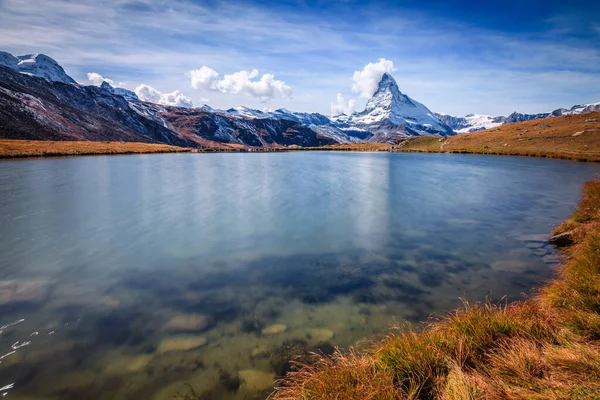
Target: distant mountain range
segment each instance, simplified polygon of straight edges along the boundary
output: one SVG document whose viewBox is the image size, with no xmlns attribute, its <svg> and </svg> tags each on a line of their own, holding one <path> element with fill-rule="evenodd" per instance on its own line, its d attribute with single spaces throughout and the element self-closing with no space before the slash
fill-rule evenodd
<svg viewBox="0 0 600 400">
<path fill-rule="evenodd" d="M 482 115 L 471 115 L 460 117 L 433 113 L 425 106 L 401 92 L 394 78 L 388 73 L 383 74 L 376 91 L 367 103 L 364 111 L 348 115 L 326 116 L 321 114 L 296 112 L 283 109 L 268 112 L 242 107 L 219 111 L 206 105 L 196 108 L 165 106 L 141 101 L 131 90 L 113 87 L 105 81 L 99 86 L 85 86 L 74 81 L 54 59 L 42 54 L 16 56 L 0 51 L 0 138 L 51 140 L 134 141 L 153 143 L 164 143 L 182 146 L 212 146 L 224 143 L 248 146 L 267 147 L 297 145 L 307 147 L 341 143 L 369 142 L 393 143 L 406 136 L 437 135 L 451 135 L 489 128 L 506 123 L 600 110 L 600 103 L 576 106 L 570 109 L 560 109 L 545 114 L 526 114 L 514 113 L 505 118 Z"/>
<path fill-rule="evenodd" d="M 587 113 L 587 112 L 600 111 L 600 102 L 590 104 L 576 105 L 568 109 L 560 108 L 548 113 L 530 114 L 526 114 L 515 112 L 506 117 L 502 116 L 479 115 L 471 114 L 464 117 L 459 117 L 443 114 L 435 114 L 437 118 L 453 129 L 457 133 L 467 133 L 492 128 L 500 125 L 517 122 L 560 116 Z"/>
</svg>

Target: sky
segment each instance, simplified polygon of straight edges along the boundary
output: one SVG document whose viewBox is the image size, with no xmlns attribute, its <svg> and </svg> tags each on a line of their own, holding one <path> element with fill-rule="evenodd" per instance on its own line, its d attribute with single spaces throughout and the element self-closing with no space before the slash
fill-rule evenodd
<svg viewBox="0 0 600 400">
<path fill-rule="evenodd" d="M 546 112 L 557 108 L 600 101 L 600 4 L 596 1 L 545 1 L 531 0 L 477 1 L 440 0 L 428 1 L 313 1 L 309 0 L 259 1 L 118 0 L 114 1 L 84 0 L 0 0 L 0 49 L 14 54 L 43 53 L 57 60 L 74 79 L 83 84 L 99 84 L 105 79 L 115 86 L 124 87 L 151 101 L 186 106 L 208 105 L 222 109 L 243 105 L 259 109 L 286 109 L 327 114 L 362 110 L 377 78 L 387 71 L 394 76 L 402 92 L 423 103 L 432 111 L 456 115 L 477 114 L 506 115 L 514 111 L 527 113 Z"/>
</svg>

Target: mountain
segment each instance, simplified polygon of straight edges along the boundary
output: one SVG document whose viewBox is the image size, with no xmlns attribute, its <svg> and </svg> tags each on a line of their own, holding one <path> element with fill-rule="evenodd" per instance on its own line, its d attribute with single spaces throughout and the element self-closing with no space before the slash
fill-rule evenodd
<svg viewBox="0 0 600 400">
<path fill-rule="evenodd" d="M 13 68 L 0 66 L 0 139 L 51 140 L 130 141 L 150 143 L 162 143 L 186 147 L 213 146 L 223 143 L 233 143 L 245 146 L 264 146 L 269 147 L 282 145 L 317 146 L 339 143 L 343 138 L 315 129 L 292 120 L 272 118 L 258 119 L 205 110 L 163 106 L 155 104 L 128 100 L 111 86 L 86 86 L 47 79 L 20 72 Z"/>
<path fill-rule="evenodd" d="M 49 81 L 39 77 L 17 72 L 10 68 L 0 66 L 0 137 L 8 139 L 57 140 L 126 141 L 134 141 L 150 143 L 163 143 L 181 146 L 193 145 L 193 143 L 155 121 L 144 116 L 121 96 L 117 96 L 99 87 Z"/>
<path fill-rule="evenodd" d="M 295 145 L 306 147 L 320 146 L 339 143 L 347 143 L 344 138 L 337 138 L 330 133 L 287 119 L 249 117 L 244 115 L 232 115 L 226 112 L 222 112 L 200 108 L 190 108 L 166 106 L 140 102 L 133 104 L 139 111 L 189 140 L 205 145 L 207 141 L 221 143 L 228 143 L 260 147 L 271 147 Z"/>
<path fill-rule="evenodd" d="M 385 72 L 363 112 L 330 117 L 317 113 L 294 112 L 286 109 L 264 111 L 243 107 L 220 110 L 205 105 L 198 108 L 189 108 L 166 106 L 140 101 L 134 92 L 104 82 L 99 86 L 84 86 L 75 82 L 55 60 L 43 54 L 16 56 L 0 51 L 0 138 L 51 140 L 132 141 L 189 146 L 220 146 L 224 144 L 265 147 L 297 145 L 306 147 L 359 142 L 364 141 L 393 143 L 408 136 L 433 135 L 450 135 L 493 127 L 507 123 L 600 110 L 600 103 L 578 105 L 568 109 L 557 109 L 550 113 L 534 114 L 514 113 L 506 117 L 496 117 L 484 115 L 471 115 L 460 117 L 433 113 L 425 106 L 400 91 L 394 78 Z"/>
<path fill-rule="evenodd" d="M 124 97 L 126 100 L 131 101 L 140 101 L 140 100 L 136 94 L 132 91 L 122 88 L 116 87 L 118 88 L 116 88 L 112 86 L 107 82 L 105 81 L 99 86 L 103 89 L 112 93 L 112 94 Z"/>
<path fill-rule="evenodd" d="M 0 51 L 0 65 L 8 67 L 18 72 L 43 78 L 49 81 L 68 83 L 76 84 L 76 81 L 70 77 L 58 63 L 53 59 L 43 54 L 32 54 L 20 56 L 14 56 L 11 54 L 6 52 Z"/>
<path fill-rule="evenodd" d="M 548 113 L 526 114 L 515 112 L 506 117 L 502 116 L 479 115 L 471 114 L 464 117 L 460 117 L 444 114 L 435 114 L 439 119 L 458 133 L 468 133 L 491 128 L 510 123 L 521 122 L 532 120 L 559 116 L 579 114 L 596 111 L 600 111 L 600 102 L 590 104 L 576 105 L 568 109 L 560 108 Z"/>
<path fill-rule="evenodd" d="M 434 135 L 453 135 L 454 131 L 425 106 L 401 92 L 394 78 L 389 73 L 384 73 L 373 96 L 368 101 L 364 111 L 348 116 L 344 115 L 332 118 L 340 128 L 369 132 L 372 136 L 367 140 L 375 142 L 394 142 L 398 139 L 409 136 Z"/>
</svg>

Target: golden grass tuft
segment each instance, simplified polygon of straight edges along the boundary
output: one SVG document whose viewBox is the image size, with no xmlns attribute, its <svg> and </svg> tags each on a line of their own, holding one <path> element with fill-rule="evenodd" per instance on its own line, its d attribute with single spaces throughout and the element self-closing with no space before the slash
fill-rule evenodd
<svg viewBox="0 0 600 400">
<path fill-rule="evenodd" d="M 332 357 L 321 356 L 315 364 L 302 366 L 282 379 L 270 398 L 274 400 L 367 399 L 440 399 L 444 400 L 547 399 L 600 399 L 600 181 L 585 184 L 584 197 L 576 212 L 554 232 L 564 232 L 566 227 L 573 232 L 575 244 L 566 251 L 569 260 L 561 269 L 555 279 L 543 287 L 535 297 L 526 301 L 496 305 L 485 303 L 464 306 L 440 319 L 433 320 L 418 328 L 402 325 L 382 341 L 373 343 L 362 351 L 338 352 Z"/>
</svg>

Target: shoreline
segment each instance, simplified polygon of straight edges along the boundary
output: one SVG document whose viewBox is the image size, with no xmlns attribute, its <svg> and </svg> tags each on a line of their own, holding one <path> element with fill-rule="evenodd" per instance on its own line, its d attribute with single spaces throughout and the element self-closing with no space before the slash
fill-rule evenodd
<svg viewBox="0 0 600 400">
<path fill-rule="evenodd" d="M 279 381 L 270 399 L 277 400 L 348 398 L 409 399 L 491 399 L 552 398 L 586 399 L 600 397 L 600 245 L 600 179 L 585 184 L 582 199 L 574 213 L 552 232 L 565 260 L 550 281 L 538 287 L 529 299 L 501 305 L 486 303 L 467 304 L 441 318 L 421 323 L 418 330 L 405 325 L 398 327 L 384 339 L 373 339 L 362 349 L 339 350 L 331 356 L 315 355 L 315 363 L 299 365 L 299 370 L 290 372 Z"/>
</svg>

